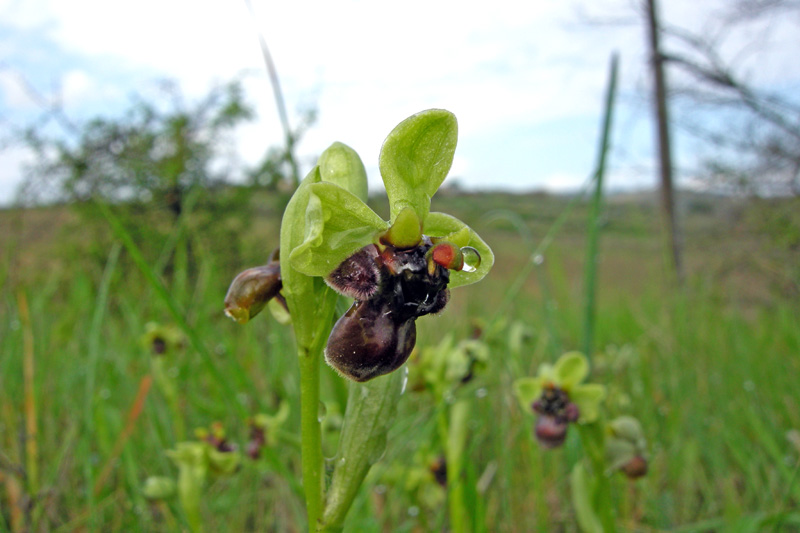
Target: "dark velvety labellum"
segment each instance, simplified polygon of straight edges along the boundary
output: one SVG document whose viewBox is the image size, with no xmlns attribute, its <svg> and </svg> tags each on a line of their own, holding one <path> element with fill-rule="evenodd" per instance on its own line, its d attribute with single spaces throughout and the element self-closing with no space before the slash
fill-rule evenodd
<svg viewBox="0 0 800 533">
<path fill-rule="evenodd" d="M 343 375 L 356 381 L 365 381 L 390 372 L 403 365 L 414 347 L 416 336 L 415 318 L 442 311 L 448 302 L 449 270 L 434 262 L 432 269 L 426 256 L 432 245 L 429 237 L 423 237 L 419 245 L 408 249 L 400 249 L 384 244 L 380 249 L 375 245 L 366 246 L 345 261 L 328 276 L 327 283 L 337 291 L 356 300 L 348 312 L 338 320 L 330 335 L 326 350 L 326 361 Z"/>
<path fill-rule="evenodd" d="M 396 370 L 406 362 L 414 346 L 416 338 L 416 327 L 413 319 L 398 321 L 395 313 L 385 305 L 377 305 L 371 300 L 355 303 L 348 312 L 339 319 L 332 330 L 325 352 L 326 361 L 334 368 L 347 377 L 359 382 L 363 382 Z"/>
<path fill-rule="evenodd" d="M 542 415 L 537 418 L 535 429 L 535 435 L 540 444 L 546 448 L 553 448 L 561 446 L 565 442 L 568 427 L 568 423 L 556 417 L 547 415 Z"/>
</svg>

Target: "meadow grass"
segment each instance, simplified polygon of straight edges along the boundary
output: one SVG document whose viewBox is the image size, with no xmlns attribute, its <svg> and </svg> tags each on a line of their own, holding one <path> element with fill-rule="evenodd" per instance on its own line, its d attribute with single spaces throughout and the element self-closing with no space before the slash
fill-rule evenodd
<svg viewBox="0 0 800 533">
<path fill-rule="evenodd" d="M 126 225 L 147 267 L 143 270 L 103 219 L 76 218 L 67 207 L 2 212 L 0 293 L 0 531 L 31 530 L 173 531 L 186 528 L 186 519 L 176 502 L 150 503 L 141 492 L 147 476 L 177 474 L 165 451 L 174 448 L 182 425 L 189 429 L 221 422 L 240 447 L 247 441 L 246 416 L 275 412 L 283 399 L 292 407 L 287 423 L 258 461 L 245 460 L 237 474 L 212 481 L 205 492 L 203 516 L 208 531 L 301 531 L 305 529 L 299 451 L 299 376 L 291 332 L 267 315 L 242 328 L 222 315 L 222 302 L 228 283 L 240 269 L 264 262 L 276 244 L 281 200 L 257 193 L 251 203 L 258 208 L 251 224 L 234 228 L 238 235 L 193 232 L 193 219 L 172 239 L 154 238 L 141 227 Z M 798 285 L 786 263 L 797 260 L 796 252 L 778 250 L 753 227 L 743 209 L 722 200 L 700 208 L 690 206 L 685 216 L 688 283 L 677 289 L 667 281 L 655 208 L 644 196 L 625 200 L 611 198 L 605 210 L 598 259 L 593 381 L 609 386 L 608 412 L 638 416 L 649 440 L 650 473 L 636 483 L 615 475 L 611 484 L 620 529 L 634 531 L 796 530 L 800 525 L 800 448 L 790 432 L 800 430 L 800 341 Z M 419 320 L 419 348 L 439 343 L 446 331 L 467 338 L 478 328 L 491 350 L 490 363 L 460 394 L 470 400 L 465 476 L 476 531 L 576 531 L 568 484 L 570 466 L 580 453 L 577 433 L 572 431 L 563 449 L 543 452 L 533 437 L 533 418 L 522 412 L 512 393 L 512 382 L 565 350 L 583 349 L 585 230 L 590 204 L 579 201 L 533 269 L 531 254 L 569 203 L 569 198 L 543 195 L 461 194 L 452 191 L 436 196 L 431 209 L 451 213 L 474 227 L 494 249 L 497 265 L 483 282 L 455 292 L 444 314 Z M 447 522 L 446 505 L 436 505 L 438 485 L 410 487 L 404 473 L 420 463 L 421 452 L 438 450 L 437 417 L 448 404 L 415 387 L 414 361 L 385 456 L 372 471 L 348 518 L 346 531 L 439 531 Z M 179 424 L 163 394 L 151 381 L 151 354 L 141 340 L 149 321 L 176 325 L 176 313 L 185 321 L 186 347 L 169 355 L 169 373 L 179 389 Z M 326 366 L 321 373 L 327 416 L 324 450 L 334 454 L 338 415 L 345 411 L 346 385 Z M 149 268 L 167 291 L 161 295 L 143 273 Z"/>
</svg>

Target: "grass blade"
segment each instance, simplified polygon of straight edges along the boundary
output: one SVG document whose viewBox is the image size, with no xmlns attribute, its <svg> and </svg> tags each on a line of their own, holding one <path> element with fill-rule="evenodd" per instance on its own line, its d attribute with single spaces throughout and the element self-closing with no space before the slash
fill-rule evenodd
<svg viewBox="0 0 800 533">
<path fill-rule="evenodd" d="M 607 156 L 610 145 L 610 138 L 614 104 L 616 95 L 618 64 L 618 57 L 615 53 L 611 58 L 610 75 L 607 89 L 604 115 L 594 187 L 594 191 L 588 225 L 587 247 L 585 272 L 584 347 L 584 353 L 591 360 L 595 333 L 597 268 L 599 247 L 600 221 L 602 208 L 603 186 Z"/>
</svg>

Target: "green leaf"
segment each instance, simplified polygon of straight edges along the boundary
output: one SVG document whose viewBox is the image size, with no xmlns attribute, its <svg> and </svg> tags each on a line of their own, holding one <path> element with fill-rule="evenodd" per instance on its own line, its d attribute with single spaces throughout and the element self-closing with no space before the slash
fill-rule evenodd
<svg viewBox="0 0 800 533">
<path fill-rule="evenodd" d="M 578 523 L 581 530 L 585 533 L 603 533 L 603 527 L 592 503 L 594 490 L 594 484 L 589 474 L 581 462 L 575 464 L 570 476 L 573 505 Z"/>
<path fill-rule="evenodd" d="M 453 114 L 446 110 L 432 109 L 414 115 L 401 122 L 387 137 L 381 149 L 379 164 L 381 173 L 390 203 L 392 221 L 403 208 L 410 207 L 416 211 L 420 219 L 424 220 L 430 209 L 430 200 L 445 178 L 451 167 L 457 142 L 457 121 Z"/>
<path fill-rule="evenodd" d="M 320 176 L 323 181 L 334 183 L 348 191 L 364 202 L 368 200 L 367 175 L 362 160 L 352 148 L 340 142 L 335 142 L 320 155 L 318 162 L 320 169 Z"/>
<path fill-rule="evenodd" d="M 376 235 L 386 230 L 389 225 L 357 197 L 344 189 L 332 183 L 319 182 L 308 185 L 309 195 L 304 219 L 305 231 L 303 241 L 292 250 L 289 257 L 291 266 L 300 272 L 309 276 L 326 276 L 347 258 L 364 246 L 373 242 Z"/>
<path fill-rule="evenodd" d="M 528 377 L 516 379 L 513 385 L 514 392 L 518 400 L 523 411 L 530 413 L 532 410 L 532 403 L 542 394 L 542 384 L 540 378 Z"/>
<path fill-rule="evenodd" d="M 590 423 L 596 420 L 599 414 L 600 405 L 606 394 L 606 389 L 603 385 L 597 384 L 587 384 L 574 387 L 570 392 L 570 400 L 578 406 L 580 414 L 579 419 L 579 423 Z"/>
<path fill-rule="evenodd" d="M 490 247 L 480 237 L 476 232 L 457 218 L 443 213 L 430 212 L 423 225 L 423 233 L 430 237 L 439 237 L 460 247 L 469 246 L 477 250 L 480 256 L 480 264 L 474 272 L 460 271 L 451 271 L 448 287 L 453 288 L 477 282 L 488 274 L 494 262 L 494 256 Z"/>
<path fill-rule="evenodd" d="M 388 432 L 394 417 L 403 387 L 404 371 L 396 371 L 364 383 L 350 382 L 348 398 L 343 427 L 339 440 L 339 447 L 337 455 L 333 462 L 334 467 L 327 495 L 327 500 L 322 520 L 321 531 L 341 531 L 345 517 L 365 477 L 373 464 L 377 462 L 385 452 Z"/>
<path fill-rule="evenodd" d="M 556 363 L 554 369 L 558 386 L 568 392 L 584 380 L 588 374 L 589 370 L 589 366 L 588 361 L 582 353 L 574 351 L 563 354 Z"/>
</svg>

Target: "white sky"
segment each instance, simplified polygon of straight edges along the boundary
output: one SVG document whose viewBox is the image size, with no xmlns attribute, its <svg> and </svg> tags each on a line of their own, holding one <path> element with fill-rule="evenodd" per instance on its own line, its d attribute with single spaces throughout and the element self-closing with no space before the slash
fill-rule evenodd
<svg viewBox="0 0 800 533">
<path fill-rule="evenodd" d="M 151 93 L 156 79 L 176 78 L 186 95 L 200 97 L 217 81 L 226 81 L 247 70 L 255 73 L 247 83 L 249 99 L 257 105 L 259 120 L 241 130 L 239 149 L 246 161 L 256 161 L 269 146 L 281 143 L 282 134 L 257 41 L 256 25 L 264 32 L 279 73 L 291 120 L 297 121 L 299 108 L 315 106 L 319 118 L 299 147 L 300 155 L 310 160 L 334 140 L 343 141 L 359 151 L 373 184 L 378 184 L 377 157 L 384 136 L 404 117 L 427 108 L 442 107 L 455 112 L 460 124 L 459 146 L 452 174 L 467 187 L 537 188 L 564 189 L 580 184 L 593 168 L 609 56 L 616 50 L 621 54 L 621 103 L 615 124 L 612 186 L 641 186 L 654 180 L 649 175 L 629 172 L 632 165 L 648 168 L 651 136 L 646 103 L 633 96 L 645 86 L 643 31 L 638 25 L 590 27 L 576 14 L 582 10 L 598 16 L 625 16 L 635 22 L 630 0 L 570 2 L 554 0 L 476 2 L 419 0 L 394 3 L 361 0 L 254 2 L 258 20 L 251 19 L 243 1 L 198 1 L 0 0 L 0 126 L 7 135 L 10 127 L 25 125 L 39 109 L 19 83 L 20 72 L 42 93 L 60 96 L 68 114 L 83 119 L 99 114 L 120 115 L 134 93 Z M 666 21 L 699 29 L 723 1 L 670 0 L 661 7 Z M 793 53 L 770 54 L 770 63 L 754 62 L 755 74 L 770 84 L 797 83 L 800 72 Z M 27 154 L 17 147 L 0 152 L 0 202 L 7 203 L 21 177 L 20 166 Z M 798 37 L 773 31 L 773 48 L 797 50 Z"/>
</svg>

